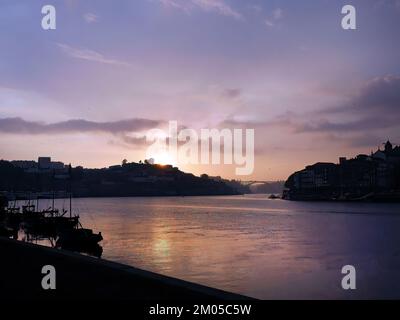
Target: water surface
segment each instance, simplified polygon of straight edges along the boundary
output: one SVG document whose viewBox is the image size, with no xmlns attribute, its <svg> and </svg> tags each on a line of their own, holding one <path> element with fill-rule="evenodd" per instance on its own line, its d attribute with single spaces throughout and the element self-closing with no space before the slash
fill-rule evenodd
<svg viewBox="0 0 400 320">
<path fill-rule="evenodd" d="M 263 299 L 296 298 L 400 298 L 400 204 L 297 202 L 269 199 L 264 195 L 250 196 L 145 198 L 90 198 L 73 200 L 75 213 L 79 214 L 83 225 L 103 233 L 103 258 L 128 264 L 137 267 L 167 275 Z M 357 290 L 347 292 L 341 288 L 341 267 L 349 264 L 355 266 L 357 271 Z M 68 200 L 56 200 L 59 206 L 68 206 Z"/>
</svg>

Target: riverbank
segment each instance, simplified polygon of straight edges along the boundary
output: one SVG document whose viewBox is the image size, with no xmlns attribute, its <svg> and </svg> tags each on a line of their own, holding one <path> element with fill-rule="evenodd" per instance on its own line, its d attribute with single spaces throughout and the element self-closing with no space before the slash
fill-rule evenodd
<svg viewBox="0 0 400 320">
<path fill-rule="evenodd" d="M 94 258 L 74 253 L 3 238 L 0 238 L 1 261 L 0 266 L 0 299 L 19 300 L 23 299 L 46 300 L 62 300 L 66 299 L 75 300 L 188 300 L 201 299 L 236 300 L 249 299 L 247 297 L 181 280 L 146 271 L 125 265 L 101 259 Z M 41 272 L 43 265 L 53 265 L 56 270 L 56 290 L 42 290 L 41 283 L 44 276 Z"/>
<path fill-rule="evenodd" d="M 286 200 L 299 201 L 310 201 L 333 202 L 360 202 L 383 203 L 400 203 L 400 191 L 396 191 L 388 192 L 381 192 L 377 193 L 373 192 L 367 193 L 363 195 L 357 194 L 347 194 L 344 196 L 339 196 L 334 193 L 317 193 L 319 192 L 311 193 L 287 192 L 283 194 L 282 199 Z"/>
</svg>

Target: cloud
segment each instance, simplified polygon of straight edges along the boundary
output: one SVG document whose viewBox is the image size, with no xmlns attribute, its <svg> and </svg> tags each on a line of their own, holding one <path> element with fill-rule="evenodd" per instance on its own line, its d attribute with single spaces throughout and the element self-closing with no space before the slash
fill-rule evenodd
<svg viewBox="0 0 400 320">
<path fill-rule="evenodd" d="M 248 119 L 237 119 L 233 117 L 226 119 L 219 124 L 219 127 L 224 128 L 245 128 L 249 129 L 256 128 L 266 128 L 270 122 L 266 121 L 259 121 Z"/>
<path fill-rule="evenodd" d="M 347 111 L 372 112 L 384 115 L 386 114 L 391 115 L 395 114 L 400 116 L 400 77 L 391 75 L 386 75 L 386 76 L 374 78 L 365 85 L 361 90 Z"/>
<path fill-rule="evenodd" d="M 122 141 L 125 145 L 129 145 L 144 146 L 148 144 L 148 143 L 145 136 L 132 136 L 124 134 L 123 133 L 120 137 Z"/>
<path fill-rule="evenodd" d="M 88 23 L 91 24 L 89 23 L 94 23 L 98 21 L 99 17 L 99 16 L 93 13 L 89 13 L 91 12 L 87 13 L 83 15 L 83 19 Z"/>
<path fill-rule="evenodd" d="M 265 25 L 268 27 L 274 27 L 275 25 L 275 23 L 271 20 L 268 18 L 267 17 L 264 21 Z"/>
<path fill-rule="evenodd" d="M 323 109 L 319 111 L 312 111 L 300 113 L 289 112 L 268 120 L 255 118 L 250 115 L 238 117 L 232 116 L 221 123 L 221 127 L 228 127 L 253 128 L 261 130 L 267 130 L 273 128 L 280 131 L 284 130 L 292 134 L 307 134 L 313 139 L 319 137 L 326 141 L 336 141 L 354 147 L 374 146 L 386 139 L 399 139 L 400 115 L 400 76 L 386 75 L 366 81 L 353 96 L 348 97 L 346 102 L 336 107 Z"/>
<path fill-rule="evenodd" d="M 192 2 L 201 8 L 206 11 L 213 11 L 218 13 L 222 15 L 229 16 L 239 20 L 244 18 L 243 17 L 240 13 L 239 13 L 233 9 L 223 1 L 221 0 L 192 0 Z"/>
<path fill-rule="evenodd" d="M 65 44 L 59 43 L 57 43 L 57 46 L 67 55 L 73 58 L 84 60 L 101 63 L 119 66 L 131 67 L 132 66 L 128 63 L 121 61 L 104 57 L 103 55 L 95 51 L 87 49 L 81 49 L 75 48 Z"/>
<path fill-rule="evenodd" d="M 232 99 L 236 99 L 236 98 L 240 97 L 241 93 L 241 89 L 235 88 L 228 88 L 223 90 L 221 95 L 226 98 Z"/>
<path fill-rule="evenodd" d="M 326 120 L 322 120 L 312 121 L 308 123 L 301 123 L 293 124 L 293 128 L 297 133 L 306 132 L 336 132 L 340 133 L 345 132 L 368 131 L 380 129 L 386 129 L 396 127 L 400 125 L 396 118 L 388 117 L 377 118 L 375 117 L 367 117 L 352 121 L 335 122 Z"/>
<path fill-rule="evenodd" d="M 178 0 L 158 0 L 163 6 L 168 7 L 175 8 L 188 12 L 190 11 L 190 1 L 182 2 Z"/>
<path fill-rule="evenodd" d="M 244 18 L 242 14 L 235 10 L 230 6 L 223 0 L 157 0 L 166 7 L 176 8 L 184 11 L 187 13 L 189 13 L 195 9 L 200 9 L 206 12 L 213 12 L 225 16 L 231 17 L 238 20 L 243 20 Z"/>
<path fill-rule="evenodd" d="M 27 121 L 19 117 L 15 118 L 0 118 L 0 132 L 11 134 L 31 134 L 35 135 L 42 134 L 57 134 L 76 133 L 99 132 L 108 133 L 118 135 L 154 128 L 162 124 L 164 122 L 155 120 L 137 118 L 110 122 L 97 122 L 80 119 L 76 119 L 48 124 L 40 122 Z"/>
<path fill-rule="evenodd" d="M 398 119 L 400 118 L 400 77 L 389 75 L 374 78 L 368 81 L 352 96 L 347 99 L 347 102 L 337 106 L 301 114 L 293 113 L 282 115 L 271 121 L 260 123 L 266 126 L 272 125 L 290 128 L 294 133 L 321 132 L 343 133 L 348 132 L 368 132 L 376 130 L 386 130 L 396 128 L 400 126 Z M 251 125 L 250 122 L 245 125 Z"/>
<path fill-rule="evenodd" d="M 322 114 L 327 114 L 354 113 L 358 114 L 363 113 L 369 113 L 374 112 L 383 115 L 389 113 L 389 114 L 400 112 L 400 77 L 391 75 L 387 75 L 374 78 L 365 83 L 353 97 L 345 104 L 337 106 L 321 111 Z"/>
<path fill-rule="evenodd" d="M 265 18 L 264 22 L 267 27 L 275 27 L 277 22 L 282 19 L 283 15 L 283 10 L 280 8 L 276 8 L 278 9 L 273 10 L 272 14 L 269 17 Z"/>
<path fill-rule="evenodd" d="M 295 120 L 299 117 L 292 112 L 287 112 L 272 119 L 261 119 L 256 116 L 252 115 L 244 116 L 231 116 L 227 118 L 218 125 L 221 127 L 237 128 L 258 129 L 267 129 L 272 127 L 281 129 L 285 127 L 290 129 L 297 128 Z"/>
</svg>

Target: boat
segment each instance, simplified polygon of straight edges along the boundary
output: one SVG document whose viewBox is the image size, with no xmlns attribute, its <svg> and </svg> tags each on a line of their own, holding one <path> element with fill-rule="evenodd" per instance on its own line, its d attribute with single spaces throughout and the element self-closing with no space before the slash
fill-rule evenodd
<svg viewBox="0 0 400 320">
<path fill-rule="evenodd" d="M 7 198 L 0 198 L 0 236 L 18 238 L 18 230 L 22 229 L 28 238 L 37 239 L 49 239 L 54 247 L 62 249 L 86 253 L 99 257 L 102 255 L 102 248 L 99 244 L 103 239 L 101 232 L 95 234 L 92 229 L 83 228 L 79 220 L 79 215 L 72 215 L 72 195 L 70 192 L 69 199 L 69 210 L 62 209 L 61 211 L 55 208 L 54 203 L 54 193 L 52 206 L 43 210 L 39 210 L 39 197 L 37 197 L 35 206 L 30 199 L 27 204 L 21 207 L 16 207 L 15 201 L 13 207 L 9 206 Z"/>
<path fill-rule="evenodd" d="M 71 207 L 70 210 L 70 214 L 69 216 L 65 216 L 68 211 L 64 209 L 61 214 L 58 210 L 50 209 L 42 211 L 44 215 L 43 224 L 47 226 L 56 230 L 60 230 L 73 228 L 77 226 L 79 223 L 79 216 L 77 215 L 73 216 L 71 213 Z"/>
<path fill-rule="evenodd" d="M 22 206 L 22 210 L 21 217 L 23 221 L 32 221 L 37 219 L 41 219 L 44 217 L 44 213 L 36 210 L 36 206 L 29 203 L 30 204 Z"/>
<path fill-rule="evenodd" d="M 57 216 L 56 218 L 58 222 L 63 221 L 67 224 L 69 223 L 74 225 L 67 228 L 62 228 L 57 231 L 58 237 L 56 243 L 56 247 L 67 250 L 87 253 L 95 256 L 100 257 L 102 253 L 102 248 L 99 244 L 103 239 L 101 232 L 95 234 L 92 229 L 83 228 L 79 221 L 79 217 L 77 217 L 77 220 L 61 220 L 65 212 L 61 216 Z M 72 199 L 70 193 L 70 215 L 69 219 L 73 219 L 72 214 Z"/>
<path fill-rule="evenodd" d="M 58 237 L 57 244 L 59 247 L 66 248 L 86 248 L 98 245 L 99 242 L 103 240 L 101 232 L 97 233 L 93 233 L 93 230 L 84 228 L 79 228 L 67 229 L 60 232 Z"/>
<path fill-rule="evenodd" d="M 56 237 L 58 233 L 63 230 L 70 229 L 77 227 L 79 223 L 79 216 L 72 216 L 72 197 L 70 193 L 70 201 L 69 216 L 66 216 L 67 210 L 63 209 L 61 213 L 58 209 L 55 209 L 54 204 L 54 192 L 53 194 L 53 201 L 52 206 L 44 210 L 40 211 L 36 211 L 33 205 L 23 207 L 23 211 L 27 212 L 23 217 L 23 226 L 26 231 L 33 234 L 40 235 Z M 39 206 L 39 199 L 38 197 L 36 208 L 40 207 Z"/>
<path fill-rule="evenodd" d="M 280 197 L 274 194 L 272 194 L 267 198 L 272 199 L 280 199 Z"/>
</svg>

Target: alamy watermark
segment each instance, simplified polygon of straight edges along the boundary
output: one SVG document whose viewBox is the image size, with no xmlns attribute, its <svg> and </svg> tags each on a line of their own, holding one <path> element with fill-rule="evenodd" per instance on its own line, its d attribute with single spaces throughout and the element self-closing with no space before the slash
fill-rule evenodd
<svg viewBox="0 0 400 320">
<path fill-rule="evenodd" d="M 42 279 L 41 284 L 42 288 L 45 290 L 55 290 L 56 288 L 56 270 L 54 266 L 50 265 L 46 265 L 42 267 L 41 272 L 41 273 L 45 275 Z"/>
<path fill-rule="evenodd" d="M 343 6 L 341 12 L 343 16 L 341 21 L 341 25 L 344 30 L 353 30 L 357 29 L 356 22 L 356 8 L 352 5 L 347 5 Z M 52 5 L 44 5 L 41 10 L 41 12 L 44 16 L 42 17 L 41 24 L 43 30 L 56 30 L 56 8 Z"/>
<path fill-rule="evenodd" d="M 45 5 L 44 7 L 43 5 L 41 12 L 44 16 L 42 17 L 41 24 L 43 30 L 55 30 L 56 28 L 56 8 L 52 5 Z"/>
<path fill-rule="evenodd" d="M 357 29 L 356 18 L 356 9 L 354 6 L 350 5 L 344 5 L 342 9 L 342 14 L 345 15 L 342 19 L 341 25 L 344 30 L 355 30 Z"/>
<path fill-rule="evenodd" d="M 347 290 L 355 290 L 356 288 L 356 268 L 352 265 L 346 265 L 342 267 L 341 273 L 345 275 L 342 279 L 341 283 L 342 289 Z"/>
<path fill-rule="evenodd" d="M 181 164 L 201 164 L 205 165 L 209 164 L 216 165 L 220 164 L 233 165 L 237 166 L 235 170 L 236 175 L 251 175 L 254 170 L 254 151 L 255 129 L 231 129 L 227 128 L 219 129 L 202 129 L 198 130 L 187 128 L 182 128 L 178 130 L 178 121 L 169 121 L 169 126 L 167 131 L 160 129 L 152 129 L 147 132 L 146 137 L 146 141 L 151 144 L 147 150 L 146 155 L 149 159 L 158 154 L 168 154 L 173 162 Z"/>
</svg>

